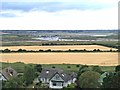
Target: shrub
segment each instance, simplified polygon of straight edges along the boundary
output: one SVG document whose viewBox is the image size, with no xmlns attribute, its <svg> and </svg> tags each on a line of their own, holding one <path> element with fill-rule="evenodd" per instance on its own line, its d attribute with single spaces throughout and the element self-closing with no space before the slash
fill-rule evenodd
<svg viewBox="0 0 120 90">
<path fill-rule="evenodd" d="M 80 67 L 79 63 L 77 66 L 76 64 L 76 67 Z"/>
<path fill-rule="evenodd" d="M 67 66 L 67 68 L 71 68 L 71 66 Z"/>
<path fill-rule="evenodd" d="M 52 68 L 57 68 L 54 66 L 52 66 Z"/>
</svg>

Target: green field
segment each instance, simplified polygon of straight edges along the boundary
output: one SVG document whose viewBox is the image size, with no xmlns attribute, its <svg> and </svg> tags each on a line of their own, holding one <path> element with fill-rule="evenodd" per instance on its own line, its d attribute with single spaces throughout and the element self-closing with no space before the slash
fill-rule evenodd
<svg viewBox="0 0 120 90">
<path fill-rule="evenodd" d="M 58 68 L 62 69 L 66 71 L 71 71 L 78 72 L 79 69 L 81 65 L 73 64 L 42 64 L 42 67 L 45 68 L 54 68 L 52 67 L 57 68 Z M 6 67 L 10 66 L 16 70 L 17 72 L 22 73 L 24 72 L 25 66 L 32 65 L 33 66 L 36 64 L 25 64 L 21 62 L 17 62 L 15 63 L 2 63 L 2 69 Z M 100 66 L 103 72 L 104 71 L 113 72 L 115 70 L 115 66 Z M 89 66 L 89 68 L 90 68 L 94 66 Z"/>
</svg>

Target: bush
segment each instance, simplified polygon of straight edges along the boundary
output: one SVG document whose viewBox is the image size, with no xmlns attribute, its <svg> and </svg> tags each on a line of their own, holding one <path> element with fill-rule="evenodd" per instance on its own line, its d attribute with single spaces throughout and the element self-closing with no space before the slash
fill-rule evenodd
<svg viewBox="0 0 120 90">
<path fill-rule="evenodd" d="M 52 66 L 52 68 L 55 68 L 55 66 Z"/>
<path fill-rule="evenodd" d="M 71 68 L 71 66 L 67 66 L 67 68 Z"/>
<path fill-rule="evenodd" d="M 76 67 L 80 67 L 79 63 L 77 66 L 76 64 Z"/>
<path fill-rule="evenodd" d="M 75 82 L 74 84 L 67 85 L 69 86 L 66 88 L 75 88 L 76 86 Z"/>
<path fill-rule="evenodd" d="M 120 65 L 118 65 L 117 67 L 116 65 L 115 72 L 116 72 L 120 71 Z"/>
</svg>

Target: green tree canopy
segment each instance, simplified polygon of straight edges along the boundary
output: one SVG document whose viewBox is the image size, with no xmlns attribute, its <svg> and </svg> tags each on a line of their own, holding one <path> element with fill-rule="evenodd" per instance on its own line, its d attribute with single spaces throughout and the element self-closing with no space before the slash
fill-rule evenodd
<svg viewBox="0 0 120 90">
<path fill-rule="evenodd" d="M 25 82 L 26 85 L 32 84 L 33 81 L 35 77 L 35 70 L 33 66 L 27 66 L 26 68 L 25 66 L 24 77 L 23 75 Z"/>
<path fill-rule="evenodd" d="M 81 65 L 78 72 L 78 77 L 83 73 L 87 71 L 90 71 L 90 68 L 86 65 Z"/>
<path fill-rule="evenodd" d="M 23 82 L 21 78 L 17 77 L 16 78 L 12 78 L 5 82 L 3 88 L 23 88 Z"/>
<path fill-rule="evenodd" d="M 98 81 L 99 77 L 100 79 L 100 74 L 97 72 L 91 71 L 87 71 L 83 73 L 82 73 L 79 78 L 80 87 L 83 88 L 96 88 L 100 87 L 100 83 Z"/>
<path fill-rule="evenodd" d="M 120 71 L 120 65 L 116 66 L 115 70 L 116 72 Z"/>
<path fill-rule="evenodd" d="M 36 66 L 35 64 L 35 69 L 37 72 L 41 72 L 42 70 L 42 65 L 41 64 L 37 64 Z"/>
<path fill-rule="evenodd" d="M 120 72 L 115 72 L 117 73 L 111 73 L 108 75 L 103 79 L 103 83 L 102 88 L 120 88 Z"/>
<path fill-rule="evenodd" d="M 102 71 L 101 67 L 97 66 L 93 66 L 92 68 L 92 72 L 93 71 L 97 72 L 101 74 L 102 72 Z"/>
</svg>

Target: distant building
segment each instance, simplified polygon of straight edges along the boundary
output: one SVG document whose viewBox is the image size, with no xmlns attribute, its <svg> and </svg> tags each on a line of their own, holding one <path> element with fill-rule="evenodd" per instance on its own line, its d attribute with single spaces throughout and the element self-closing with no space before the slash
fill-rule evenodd
<svg viewBox="0 0 120 90">
<path fill-rule="evenodd" d="M 41 72 L 40 77 L 39 75 L 39 79 L 42 83 L 43 84 L 47 85 L 49 88 L 56 89 L 62 89 L 63 87 L 67 87 L 69 85 L 73 83 L 75 83 L 77 75 L 77 74 L 73 72 L 69 73 L 71 72 L 68 73 L 63 71 L 64 70 L 56 69 L 43 69 Z"/>
<path fill-rule="evenodd" d="M 16 77 L 17 76 L 17 72 L 11 67 L 6 67 L 8 68 L 4 68 L 4 69 L 0 71 L 0 80 L 1 80 L 5 81 L 11 79 L 9 78 Z"/>
</svg>

